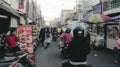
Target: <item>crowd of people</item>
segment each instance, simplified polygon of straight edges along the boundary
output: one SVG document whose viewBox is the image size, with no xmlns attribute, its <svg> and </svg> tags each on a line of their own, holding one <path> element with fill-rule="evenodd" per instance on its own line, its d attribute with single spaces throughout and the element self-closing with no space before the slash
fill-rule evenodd
<svg viewBox="0 0 120 67">
<path fill-rule="evenodd" d="M 63 29 L 59 27 L 60 28 L 54 27 L 55 28 L 44 27 L 46 28 L 41 28 L 40 34 L 39 37 L 41 41 L 42 47 L 44 46 L 45 49 L 48 48 L 49 44 L 50 45 L 52 39 L 54 42 L 54 37 L 56 36 L 61 40 L 59 41 L 63 43 L 60 43 L 60 48 L 66 46 L 67 44 L 66 54 L 68 55 L 67 58 L 68 59 L 69 57 L 69 64 L 68 66 L 68 62 L 67 65 L 65 61 L 62 65 L 64 66 L 62 67 L 71 67 L 71 65 L 74 65 L 87 64 L 87 56 L 90 52 L 90 35 L 88 31 L 89 30 L 84 29 L 81 27 L 76 27 L 73 31 L 73 35 L 71 34 L 71 30 L 70 28 L 66 28 L 64 31 Z M 45 42 L 46 44 L 43 43 Z"/>
<path fill-rule="evenodd" d="M 44 47 L 44 49 L 47 49 L 50 45 L 52 40 L 55 41 L 59 39 L 60 42 L 59 45 L 61 52 L 66 45 L 67 47 L 67 49 L 65 49 L 65 53 L 67 56 L 67 61 L 63 62 L 62 66 L 65 67 L 72 67 L 77 66 L 83 64 L 87 64 L 87 56 L 90 52 L 91 48 L 90 50 L 91 47 L 90 46 L 91 42 L 90 44 L 90 33 L 87 27 L 85 28 L 83 28 L 79 26 L 79 27 L 74 28 L 72 32 L 74 34 L 71 34 L 71 29 L 69 28 L 64 28 L 64 29 L 61 27 L 44 27 L 40 29 L 39 35 L 39 39 L 42 47 Z M 19 39 L 15 34 L 15 30 L 13 29 L 11 29 L 9 35 L 4 37 L 3 37 L 2 41 L 3 39 L 7 45 L 6 45 L 9 51 L 10 52 L 14 52 L 15 54 L 15 52 L 20 50 L 20 49 L 16 43 L 20 40 Z M 0 56 L 1 57 L 2 57 L 4 52 L 1 52 L 0 53 L 1 53 Z M 120 41 L 120 37 L 117 41 L 119 43 Z M 0 50 L 3 51 L 4 51 L 5 48 L 0 48 L 4 50 Z M 119 46 L 116 48 L 120 49 Z M 115 62 L 117 63 L 116 59 Z M 118 59 L 120 57 L 119 55 Z"/>
</svg>

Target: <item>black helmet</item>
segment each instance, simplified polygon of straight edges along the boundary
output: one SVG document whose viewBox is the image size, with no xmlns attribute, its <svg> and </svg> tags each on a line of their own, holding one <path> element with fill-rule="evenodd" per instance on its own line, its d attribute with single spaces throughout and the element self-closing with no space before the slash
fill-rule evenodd
<svg viewBox="0 0 120 67">
<path fill-rule="evenodd" d="M 73 31 L 74 38 L 75 37 L 84 37 L 84 29 L 83 29 L 80 27 L 76 27 Z"/>
<path fill-rule="evenodd" d="M 69 29 L 68 27 L 65 32 L 68 33 L 72 32 L 71 31 L 70 27 Z"/>
</svg>

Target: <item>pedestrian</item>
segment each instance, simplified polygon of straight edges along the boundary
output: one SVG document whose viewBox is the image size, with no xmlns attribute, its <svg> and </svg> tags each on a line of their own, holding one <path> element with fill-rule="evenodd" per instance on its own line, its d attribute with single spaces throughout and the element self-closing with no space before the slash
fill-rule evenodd
<svg viewBox="0 0 120 67">
<path fill-rule="evenodd" d="M 59 26 L 57 29 L 58 35 L 59 37 L 61 35 L 63 31 L 62 30 Z"/>
<path fill-rule="evenodd" d="M 45 48 L 46 50 L 49 46 L 51 41 L 51 33 L 49 28 L 50 27 L 46 28 L 45 36 L 45 40 L 46 44 Z"/>
<path fill-rule="evenodd" d="M 54 27 L 53 33 L 52 36 L 53 34 L 52 38 L 53 36 L 53 41 L 56 41 L 58 37 L 58 34 L 57 27 Z"/>
<path fill-rule="evenodd" d="M 41 28 L 39 36 L 40 41 L 42 45 L 41 44 L 42 48 L 44 46 L 45 34 L 45 28 Z"/>
<path fill-rule="evenodd" d="M 90 37 L 89 33 L 85 32 L 87 30 L 80 28 L 82 27 L 77 27 L 73 30 L 73 34 L 74 36 L 72 40 L 69 44 L 67 51 L 67 52 L 69 55 L 68 59 L 69 57 L 69 62 L 68 66 L 66 66 L 66 63 L 63 63 L 63 67 L 75 67 L 78 65 L 85 64 L 87 63 L 87 56 L 90 52 Z"/>
<path fill-rule="evenodd" d="M 12 53 L 17 53 L 15 52 L 20 51 L 20 47 L 17 45 L 18 39 L 18 38 L 15 34 L 15 30 L 13 29 L 10 30 L 10 35 L 7 36 L 5 40 L 6 44 L 7 42 L 9 52 Z"/>
</svg>

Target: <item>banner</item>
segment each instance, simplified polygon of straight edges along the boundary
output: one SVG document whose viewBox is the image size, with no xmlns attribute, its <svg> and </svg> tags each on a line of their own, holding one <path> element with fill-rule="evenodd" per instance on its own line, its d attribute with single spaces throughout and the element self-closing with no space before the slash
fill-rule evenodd
<svg viewBox="0 0 120 67">
<path fill-rule="evenodd" d="M 32 35 L 32 26 L 30 25 L 26 25 L 22 26 L 18 26 L 18 34 L 20 43 L 20 47 L 22 51 L 28 51 L 30 60 L 34 61 L 32 63 L 33 65 L 35 63 L 35 59 L 34 54 L 32 40 L 33 42 Z"/>
<path fill-rule="evenodd" d="M 19 4 L 18 8 L 20 9 L 24 9 L 24 0 L 19 0 Z"/>
</svg>

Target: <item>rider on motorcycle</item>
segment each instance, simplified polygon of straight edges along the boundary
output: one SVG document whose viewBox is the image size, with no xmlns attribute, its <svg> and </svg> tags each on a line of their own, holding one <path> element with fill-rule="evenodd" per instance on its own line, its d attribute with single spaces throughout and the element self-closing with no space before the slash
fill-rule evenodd
<svg viewBox="0 0 120 67">
<path fill-rule="evenodd" d="M 71 30 L 70 28 L 67 28 L 65 32 L 66 33 L 63 33 L 60 37 L 61 40 L 65 43 L 69 43 L 72 39 L 73 37 L 71 33 L 70 34 Z"/>
<path fill-rule="evenodd" d="M 63 67 L 73 67 L 77 65 L 86 64 L 87 64 L 87 56 L 90 52 L 90 35 L 87 30 L 88 29 L 85 29 L 81 27 L 77 27 L 73 30 L 73 34 L 74 36 L 72 40 L 69 44 L 67 51 L 67 52 L 69 55 L 68 59 L 69 57 L 69 62 L 70 64 L 66 66 L 63 62 Z"/>
<path fill-rule="evenodd" d="M 70 33 L 71 31 L 71 29 L 67 28 L 69 29 L 66 29 L 65 33 L 63 33 L 60 37 L 61 41 L 60 42 L 60 46 L 59 44 L 61 54 L 65 57 L 68 56 L 66 54 L 66 50 L 69 45 L 69 43 L 73 38 L 72 34 Z"/>
</svg>

